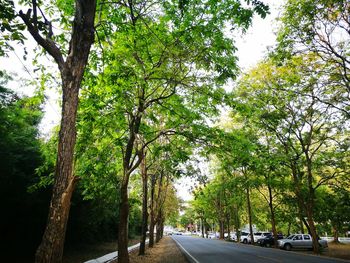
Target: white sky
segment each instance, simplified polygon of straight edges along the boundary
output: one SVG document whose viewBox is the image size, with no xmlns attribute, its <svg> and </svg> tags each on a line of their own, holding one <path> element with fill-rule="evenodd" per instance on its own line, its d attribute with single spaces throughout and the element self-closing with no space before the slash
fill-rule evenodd
<svg viewBox="0 0 350 263">
<path fill-rule="evenodd" d="M 254 17 L 252 27 L 248 30 L 246 34 L 237 40 L 237 45 L 238 49 L 237 53 L 239 58 L 239 65 L 243 70 L 253 66 L 260 60 L 261 60 L 266 53 L 267 47 L 272 46 L 275 42 L 276 38 L 274 33 L 277 29 L 277 24 L 276 19 L 279 14 L 279 10 L 284 0 L 264 0 L 264 2 L 270 6 L 270 14 L 264 19 L 257 16 Z"/>
<path fill-rule="evenodd" d="M 237 54 L 239 58 L 239 65 L 243 71 L 248 69 L 256 64 L 266 54 L 267 48 L 275 43 L 275 33 L 277 24 L 276 19 L 279 13 L 279 9 L 282 4 L 283 0 L 264 0 L 265 3 L 269 5 L 271 14 L 264 19 L 256 16 L 253 20 L 253 24 L 252 26 L 243 37 L 237 39 L 236 45 L 238 48 Z M 5 70 L 16 75 L 15 80 L 11 85 L 11 87 L 20 93 L 30 95 L 33 93 L 33 88 L 29 86 L 24 86 L 20 84 L 20 78 L 30 79 L 35 78 L 35 73 L 33 72 L 32 59 L 30 55 L 28 60 L 25 61 L 22 59 L 23 51 L 21 47 L 16 47 L 15 51 L 10 53 L 8 59 L 0 58 L 0 69 Z M 45 114 L 40 128 L 43 135 L 48 135 L 52 127 L 59 123 L 60 115 L 60 109 L 57 100 L 58 97 L 53 90 L 47 92 L 47 96 L 50 97 L 45 107 Z M 190 200 L 191 198 L 189 191 L 193 184 L 190 180 L 182 179 L 178 184 L 178 195 L 182 197 L 185 200 Z M 32 47 L 35 45 L 33 41 L 28 41 Z M 30 36 L 27 38 L 31 40 Z M 31 49 L 28 50 L 30 54 Z"/>
</svg>

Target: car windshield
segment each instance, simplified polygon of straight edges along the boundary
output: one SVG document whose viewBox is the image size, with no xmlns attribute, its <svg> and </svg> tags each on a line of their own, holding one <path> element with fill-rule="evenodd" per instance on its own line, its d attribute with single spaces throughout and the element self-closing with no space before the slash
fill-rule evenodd
<svg viewBox="0 0 350 263">
<path fill-rule="evenodd" d="M 294 239 L 292 238 L 296 235 L 291 235 L 286 238 L 288 239 Z"/>
</svg>

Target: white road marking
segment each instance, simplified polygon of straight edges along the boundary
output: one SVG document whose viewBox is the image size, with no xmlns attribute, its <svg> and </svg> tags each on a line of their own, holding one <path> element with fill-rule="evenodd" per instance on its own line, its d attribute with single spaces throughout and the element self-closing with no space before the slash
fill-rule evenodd
<svg viewBox="0 0 350 263">
<path fill-rule="evenodd" d="M 199 263 L 199 261 L 194 258 L 180 243 L 174 238 L 172 236 L 172 239 L 176 242 L 178 246 L 180 246 L 185 253 L 196 263 Z"/>
</svg>

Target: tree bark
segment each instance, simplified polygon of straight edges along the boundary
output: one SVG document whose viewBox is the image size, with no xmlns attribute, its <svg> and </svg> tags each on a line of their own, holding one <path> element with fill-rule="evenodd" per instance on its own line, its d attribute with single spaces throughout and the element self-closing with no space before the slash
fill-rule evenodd
<svg viewBox="0 0 350 263">
<path fill-rule="evenodd" d="M 157 221 L 156 228 L 157 232 L 156 230 L 156 243 L 157 243 L 161 240 L 162 234 L 162 217 L 160 216 Z"/>
<path fill-rule="evenodd" d="M 239 210 L 238 205 L 234 205 L 233 209 L 234 213 L 234 226 L 236 234 L 237 242 L 239 242 L 241 234 L 240 233 L 240 225 Z"/>
<path fill-rule="evenodd" d="M 312 160 L 309 155 L 307 150 L 305 149 L 304 148 L 304 153 L 306 158 L 307 170 L 308 193 L 307 204 L 306 203 L 307 209 L 306 213 L 307 215 L 307 219 L 309 227 L 310 233 L 312 235 L 313 251 L 316 255 L 320 253 L 320 247 L 318 241 L 318 237 L 316 228 L 314 222 L 314 214 L 313 216 L 314 210 L 315 194 L 313 186 L 313 179 L 312 164 Z"/>
<path fill-rule="evenodd" d="M 303 215 L 301 211 L 300 212 L 300 207 L 299 210 L 299 221 L 300 233 L 304 234 L 305 233 L 304 228 L 303 219 L 304 221 L 303 216 Z"/>
<path fill-rule="evenodd" d="M 203 217 L 200 218 L 201 222 L 201 232 L 202 238 L 206 237 L 204 235 L 205 229 Z"/>
<path fill-rule="evenodd" d="M 208 225 L 205 217 L 204 219 L 204 225 L 205 233 L 205 237 L 208 238 Z"/>
<path fill-rule="evenodd" d="M 38 44 L 44 48 L 54 59 L 57 64 L 60 71 L 62 82 L 62 116 L 59 135 L 57 155 L 55 171 L 55 177 L 49 211 L 47 225 L 43 235 L 42 240 L 36 252 L 35 259 L 35 263 L 58 263 L 62 262 L 65 236 L 70 207 L 71 197 L 73 193 L 77 179 L 74 175 L 73 171 L 74 149 L 76 141 L 76 119 L 78 104 L 78 97 L 80 88 L 91 47 L 94 41 L 94 23 L 96 7 L 96 0 L 75 0 L 75 14 L 67 58 L 65 62 L 62 53 L 58 46 L 51 38 L 50 34 L 44 38 L 38 28 L 37 14 L 37 3 L 33 0 L 33 17 L 30 10 L 25 14 L 20 10 L 19 15 L 27 26 L 29 32 Z"/>
<path fill-rule="evenodd" d="M 224 220 L 222 219 L 220 219 L 219 224 L 219 231 L 220 231 L 219 235 L 219 239 L 224 239 L 224 231 L 225 227 Z"/>
<path fill-rule="evenodd" d="M 123 157 L 123 178 L 120 193 L 119 215 L 118 236 L 118 263 L 129 263 L 128 242 L 128 229 L 129 211 L 128 190 L 128 186 L 130 175 L 140 164 L 142 160 L 141 152 L 138 152 L 138 161 L 133 164 L 132 157 L 136 139 L 136 135 L 138 134 L 142 118 L 143 110 L 143 103 L 139 104 L 137 113 L 135 116 L 131 116 L 131 120 L 129 124 L 129 136 L 127 144 L 125 149 L 125 153 Z"/>
<path fill-rule="evenodd" d="M 232 239 L 231 238 L 231 235 L 230 230 L 231 232 L 230 223 L 230 217 L 227 213 L 227 220 L 226 218 L 227 226 L 228 236 L 228 240 Z"/>
<path fill-rule="evenodd" d="M 166 190 L 163 189 L 164 177 L 164 172 L 162 171 L 161 170 L 158 185 L 158 191 L 156 201 L 156 220 L 155 222 L 157 231 L 156 236 L 156 243 L 158 243 L 160 241 L 161 223 L 163 216 L 163 206 L 166 196 Z"/>
<path fill-rule="evenodd" d="M 160 229 L 160 239 L 164 238 L 163 237 L 164 231 L 164 217 L 161 218 Z"/>
<path fill-rule="evenodd" d="M 148 219 L 148 210 L 147 212 L 148 206 L 148 178 L 146 162 L 146 154 L 144 154 L 143 159 L 140 166 L 141 166 L 142 187 L 143 196 L 142 209 L 142 219 L 141 234 L 141 238 L 139 250 L 139 255 L 144 255 L 145 253 L 146 237 L 147 233 Z"/>
<path fill-rule="evenodd" d="M 156 175 L 152 175 L 151 178 L 151 191 L 150 210 L 150 220 L 149 239 L 149 246 L 150 248 L 154 246 L 154 234 L 155 220 L 154 201 L 154 196 L 156 180 Z"/>
<path fill-rule="evenodd" d="M 273 203 L 273 197 L 271 185 L 268 185 L 269 197 L 269 206 L 271 218 L 271 222 L 272 230 L 274 238 L 274 246 L 276 249 L 277 245 L 277 233 L 276 226 L 275 213 Z"/>
<path fill-rule="evenodd" d="M 308 233 L 311 234 L 311 230 L 309 224 L 303 216 L 302 219 L 301 219 L 303 223 L 307 229 Z"/>
<path fill-rule="evenodd" d="M 310 229 L 310 233 L 312 237 L 313 251 L 315 254 L 319 254 L 320 252 L 320 247 L 318 241 L 318 237 L 316 229 L 313 218 L 313 211 L 311 209 L 307 211 L 307 213 L 308 221 Z"/>
<path fill-rule="evenodd" d="M 251 244 L 254 244 L 254 236 L 252 224 L 252 216 L 251 207 L 250 196 L 250 192 L 249 187 L 246 188 L 247 202 L 248 214 L 249 224 L 249 228 L 251 239 Z"/>
<path fill-rule="evenodd" d="M 129 212 L 128 191 L 128 182 L 123 182 L 123 183 L 120 190 L 120 197 L 121 199 L 119 207 L 119 215 L 118 236 L 118 262 L 121 263 L 129 263 L 128 244 L 128 222 Z"/>
<path fill-rule="evenodd" d="M 336 243 L 340 243 L 339 240 L 339 232 L 338 228 L 336 224 L 333 224 L 333 235 L 334 237 L 333 242 Z"/>
</svg>

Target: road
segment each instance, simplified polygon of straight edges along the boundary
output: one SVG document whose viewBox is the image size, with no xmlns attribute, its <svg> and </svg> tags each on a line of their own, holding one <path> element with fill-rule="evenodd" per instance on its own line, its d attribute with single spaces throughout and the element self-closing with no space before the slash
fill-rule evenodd
<svg viewBox="0 0 350 263">
<path fill-rule="evenodd" d="M 348 262 L 344 260 L 333 259 L 306 254 L 298 252 L 286 251 L 270 248 L 266 248 L 223 241 L 222 240 L 206 239 L 196 237 L 176 235 L 172 237 L 184 252 L 192 263 L 223 263 L 227 262 L 234 263 L 252 263 L 250 262 L 259 263 L 325 263 Z"/>
</svg>

